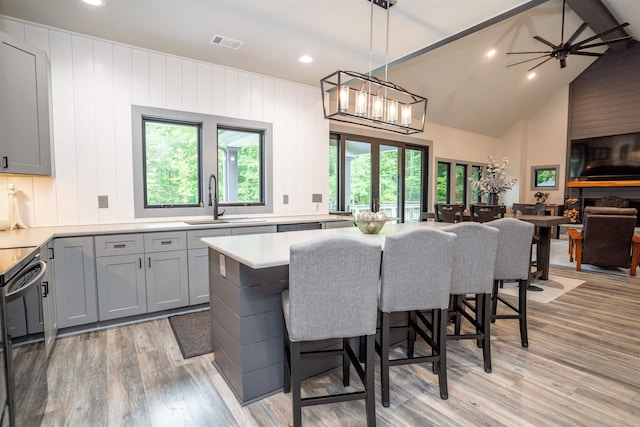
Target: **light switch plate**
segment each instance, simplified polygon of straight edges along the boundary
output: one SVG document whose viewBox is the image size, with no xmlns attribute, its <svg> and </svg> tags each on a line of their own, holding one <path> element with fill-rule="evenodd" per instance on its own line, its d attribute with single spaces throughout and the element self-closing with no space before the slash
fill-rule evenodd
<svg viewBox="0 0 640 427">
<path fill-rule="evenodd" d="M 283 204 L 288 204 L 289 202 L 289 195 L 285 194 L 284 196 L 283 194 Z"/>
<path fill-rule="evenodd" d="M 312 202 L 315 203 L 321 203 L 322 201 L 322 194 L 314 194 L 316 193 L 312 194 Z"/>
<path fill-rule="evenodd" d="M 108 208 L 108 196 L 106 195 L 98 195 L 98 208 Z"/>
</svg>

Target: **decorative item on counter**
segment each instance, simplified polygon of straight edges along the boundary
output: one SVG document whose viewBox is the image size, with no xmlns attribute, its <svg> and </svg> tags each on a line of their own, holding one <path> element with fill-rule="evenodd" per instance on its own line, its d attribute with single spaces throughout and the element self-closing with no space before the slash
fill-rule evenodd
<svg viewBox="0 0 640 427">
<path fill-rule="evenodd" d="M 474 181 L 473 178 L 469 178 L 473 187 L 477 188 L 481 194 L 488 194 L 488 204 L 493 205 L 497 204 L 499 194 L 505 192 L 513 187 L 517 181 L 515 178 L 507 178 L 506 173 L 506 169 L 509 162 L 508 157 L 503 157 L 501 164 L 494 160 L 492 156 L 487 156 L 488 161 L 486 166 L 483 170 L 480 179 Z"/>
<path fill-rule="evenodd" d="M 17 188 L 14 184 L 10 184 L 7 186 L 9 198 L 8 208 L 9 206 L 9 219 L 8 221 L 9 225 L 8 229 L 10 230 L 23 228 L 24 229 L 28 228 L 22 221 L 20 218 L 19 211 L 17 203 Z"/>
<path fill-rule="evenodd" d="M 568 217 L 571 223 L 576 223 L 580 222 L 580 213 L 578 208 L 579 200 L 578 198 L 567 198 L 566 203 L 567 209 L 563 212 L 563 216 Z"/>
<path fill-rule="evenodd" d="M 546 203 L 546 201 L 548 198 L 550 194 L 549 192 L 543 192 L 539 191 L 534 194 L 535 200 L 536 198 L 536 203 L 542 204 Z"/>
<path fill-rule="evenodd" d="M 366 234 L 376 234 L 380 232 L 386 222 L 395 219 L 387 217 L 385 213 L 381 211 L 376 212 L 366 211 L 362 211 L 357 214 L 354 222 L 361 231 Z"/>
</svg>

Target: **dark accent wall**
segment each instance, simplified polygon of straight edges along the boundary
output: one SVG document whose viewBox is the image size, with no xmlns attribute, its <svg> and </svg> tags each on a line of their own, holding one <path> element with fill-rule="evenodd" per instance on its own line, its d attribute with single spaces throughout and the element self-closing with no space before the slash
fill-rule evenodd
<svg viewBox="0 0 640 427">
<path fill-rule="evenodd" d="M 640 132 L 640 43 L 634 41 L 630 45 L 630 49 L 616 52 L 609 52 L 596 61 L 571 83 L 570 88 L 569 113 L 569 140 Z"/>
</svg>

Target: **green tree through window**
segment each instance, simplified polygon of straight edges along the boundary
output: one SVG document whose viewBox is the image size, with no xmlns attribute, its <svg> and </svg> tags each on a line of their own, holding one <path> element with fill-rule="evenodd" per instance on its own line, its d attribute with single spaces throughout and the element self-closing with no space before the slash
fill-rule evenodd
<svg viewBox="0 0 640 427">
<path fill-rule="evenodd" d="M 200 128 L 198 124 L 175 123 L 144 119 L 144 158 L 146 191 L 145 192 L 145 205 L 149 207 L 159 207 L 180 205 L 185 206 L 197 206 L 201 199 L 199 184 L 199 162 Z"/>
</svg>

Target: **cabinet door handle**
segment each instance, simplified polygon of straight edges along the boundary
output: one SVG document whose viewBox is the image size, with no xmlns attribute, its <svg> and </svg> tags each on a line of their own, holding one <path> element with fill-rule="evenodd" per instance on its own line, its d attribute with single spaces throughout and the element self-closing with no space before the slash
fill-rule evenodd
<svg viewBox="0 0 640 427">
<path fill-rule="evenodd" d="M 151 268 L 151 259 L 152 258 L 148 257 L 148 267 Z"/>
<path fill-rule="evenodd" d="M 114 248 L 125 248 L 126 246 L 127 245 L 123 243 L 121 244 L 114 244 Z"/>
<path fill-rule="evenodd" d="M 140 256 L 139 259 L 139 268 L 142 269 L 142 261 Z"/>
<path fill-rule="evenodd" d="M 42 284 L 43 289 L 43 293 L 42 297 L 45 298 L 47 297 L 49 293 L 49 289 L 48 286 L 49 286 L 47 281 L 43 281 Z"/>
<path fill-rule="evenodd" d="M 8 158 L 7 156 L 3 156 L 2 161 L 2 168 L 8 168 Z"/>
</svg>

